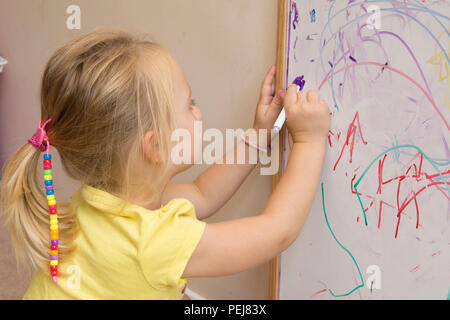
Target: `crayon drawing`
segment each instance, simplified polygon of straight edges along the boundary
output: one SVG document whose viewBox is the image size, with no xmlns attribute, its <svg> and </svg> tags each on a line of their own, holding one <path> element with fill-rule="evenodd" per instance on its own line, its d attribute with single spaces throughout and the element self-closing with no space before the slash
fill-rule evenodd
<svg viewBox="0 0 450 320">
<path fill-rule="evenodd" d="M 286 79 L 287 86 L 300 76 L 305 82 L 305 90 L 315 89 L 328 102 L 332 116 L 323 169 L 315 200 L 309 217 L 300 235 L 291 247 L 281 254 L 279 299 L 447 299 L 450 286 L 450 178 L 450 152 L 448 147 L 450 126 L 450 2 L 443 0 L 376 1 L 372 0 L 298 1 L 290 0 L 289 7 L 288 43 Z M 287 137 L 284 142 L 283 168 L 288 158 L 290 141 Z"/>
</svg>

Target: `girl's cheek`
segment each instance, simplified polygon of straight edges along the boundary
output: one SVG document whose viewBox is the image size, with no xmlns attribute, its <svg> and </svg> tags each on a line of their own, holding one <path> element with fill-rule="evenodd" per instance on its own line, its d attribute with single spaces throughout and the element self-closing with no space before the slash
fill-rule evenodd
<svg viewBox="0 0 450 320">
<path fill-rule="evenodd" d="M 193 112 L 192 110 L 195 120 L 200 121 L 201 121 L 202 117 L 202 115 L 200 109 L 194 106 L 193 107 L 192 106 L 193 110 Z"/>
</svg>

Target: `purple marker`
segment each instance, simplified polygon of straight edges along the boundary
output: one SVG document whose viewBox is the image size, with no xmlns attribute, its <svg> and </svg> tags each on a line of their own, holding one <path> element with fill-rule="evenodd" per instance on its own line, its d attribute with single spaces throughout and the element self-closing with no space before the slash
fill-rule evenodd
<svg viewBox="0 0 450 320">
<path fill-rule="evenodd" d="M 275 132 L 279 132 L 284 123 L 286 119 L 285 109 L 283 108 L 274 124 L 273 129 Z M 305 84 L 304 76 L 303 75 L 298 77 L 292 83 L 297 85 L 297 92 L 298 92 L 303 89 L 303 88 Z"/>
</svg>

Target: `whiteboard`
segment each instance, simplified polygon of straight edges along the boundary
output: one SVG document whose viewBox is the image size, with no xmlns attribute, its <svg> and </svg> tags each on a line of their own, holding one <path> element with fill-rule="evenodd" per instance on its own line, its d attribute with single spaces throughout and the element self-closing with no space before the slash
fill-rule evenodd
<svg viewBox="0 0 450 320">
<path fill-rule="evenodd" d="M 366 1 L 348 0 L 324 1 L 290 0 L 287 30 L 287 53 L 286 87 L 298 77 L 303 75 L 306 82 L 304 90 L 316 89 L 328 103 L 332 116 L 323 168 L 312 210 L 298 238 L 279 258 L 279 299 L 450 299 L 450 254 L 449 161 L 450 97 L 449 58 L 450 52 L 449 29 L 450 1 Z M 290 139 L 285 136 L 283 159 L 284 166 L 289 156 Z"/>
</svg>

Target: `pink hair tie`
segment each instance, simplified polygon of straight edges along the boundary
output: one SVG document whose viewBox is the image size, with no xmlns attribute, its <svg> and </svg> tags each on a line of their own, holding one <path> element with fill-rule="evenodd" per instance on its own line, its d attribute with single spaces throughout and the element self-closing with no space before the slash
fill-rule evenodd
<svg viewBox="0 0 450 320">
<path fill-rule="evenodd" d="M 36 132 L 33 136 L 32 138 L 28 139 L 28 143 L 29 142 L 36 148 L 41 151 L 45 151 L 50 149 L 50 144 L 45 129 L 46 124 L 51 121 L 50 117 L 41 127 L 41 121 L 40 119 L 39 124 Z M 43 143 L 45 140 L 45 144 Z"/>
</svg>

